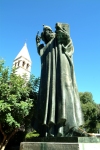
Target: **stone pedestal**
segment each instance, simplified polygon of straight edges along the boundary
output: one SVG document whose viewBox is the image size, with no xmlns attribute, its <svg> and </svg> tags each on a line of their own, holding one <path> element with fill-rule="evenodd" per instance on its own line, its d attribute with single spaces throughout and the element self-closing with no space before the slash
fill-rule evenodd
<svg viewBox="0 0 100 150">
<path fill-rule="evenodd" d="M 100 138 L 92 137 L 66 137 L 62 138 L 64 137 L 60 137 L 58 138 L 35 138 L 34 137 L 33 142 L 22 142 L 20 145 L 20 150 L 100 150 Z"/>
</svg>

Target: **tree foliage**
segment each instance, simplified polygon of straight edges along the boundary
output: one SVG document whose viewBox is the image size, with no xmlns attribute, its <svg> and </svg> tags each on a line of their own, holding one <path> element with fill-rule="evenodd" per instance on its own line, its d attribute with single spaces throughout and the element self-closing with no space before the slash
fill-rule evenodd
<svg viewBox="0 0 100 150">
<path fill-rule="evenodd" d="M 94 102 L 93 98 L 92 93 L 88 92 L 83 92 L 85 93 L 79 93 L 80 97 L 81 105 L 82 105 L 82 109 L 84 117 L 84 120 L 85 122 L 83 127 L 87 130 L 85 131 L 92 133 L 92 132 L 97 133 L 99 126 L 98 127 L 99 123 L 99 118 L 98 120 L 99 113 L 98 115 L 99 111 L 99 110 L 96 103 Z"/>
<path fill-rule="evenodd" d="M 38 134 L 35 130 L 32 132 L 27 133 L 25 137 L 25 141 L 32 141 L 33 138 L 34 140 L 34 137 L 39 137 L 39 132 Z"/>
<path fill-rule="evenodd" d="M 5 149 L 6 146 L 12 136 L 18 131 L 22 129 L 23 130 L 26 123 L 27 121 L 28 123 L 31 119 L 32 115 L 30 115 L 33 108 L 34 97 L 36 96 L 38 85 L 39 79 L 36 79 L 36 81 L 34 76 L 32 76 L 29 82 L 26 82 L 27 79 L 25 78 L 21 78 L 20 76 L 16 76 L 15 72 L 17 71 L 14 69 L 13 68 L 10 74 L 9 68 L 5 67 L 4 65 L 4 61 L 2 60 L 0 60 L 0 130 L 2 137 L 1 141 L 0 142 L 1 149 Z"/>
</svg>

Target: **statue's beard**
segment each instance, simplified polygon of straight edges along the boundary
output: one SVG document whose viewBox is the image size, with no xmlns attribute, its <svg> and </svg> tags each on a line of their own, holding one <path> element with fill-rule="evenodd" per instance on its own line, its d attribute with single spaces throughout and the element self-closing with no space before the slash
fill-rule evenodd
<svg viewBox="0 0 100 150">
<path fill-rule="evenodd" d="M 48 33 L 50 34 L 47 33 L 43 36 L 45 36 L 46 42 L 47 43 L 53 39 L 54 37 L 55 39 L 55 33 Z"/>
</svg>

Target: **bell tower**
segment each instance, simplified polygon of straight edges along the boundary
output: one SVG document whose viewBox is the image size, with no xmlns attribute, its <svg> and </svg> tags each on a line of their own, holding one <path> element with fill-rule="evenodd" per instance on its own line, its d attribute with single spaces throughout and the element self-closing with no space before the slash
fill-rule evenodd
<svg viewBox="0 0 100 150">
<path fill-rule="evenodd" d="M 27 80 L 31 79 L 30 78 L 30 75 L 32 62 L 28 51 L 27 45 L 26 42 L 16 57 L 13 62 L 13 67 L 16 67 L 16 74 L 21 76 L 21 77 L 25 74 L 27 76 Z"/>
</svg>

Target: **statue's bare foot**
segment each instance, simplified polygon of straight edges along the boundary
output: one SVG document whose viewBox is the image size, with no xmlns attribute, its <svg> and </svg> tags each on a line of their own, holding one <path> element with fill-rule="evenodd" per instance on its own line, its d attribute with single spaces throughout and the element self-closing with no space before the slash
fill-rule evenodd
<svg viewBox="0 0 100 150">
<path fill-rule="evenodd" d="M 88 133 L 85 131 L 79 128 L 73 127 L 75 128 L 71 128 L 66 135 L 66 137 L 75 137 L 73 136 L 82 137 L 90 137 L 95 136 L 95 135 Z"/>
</svg>

